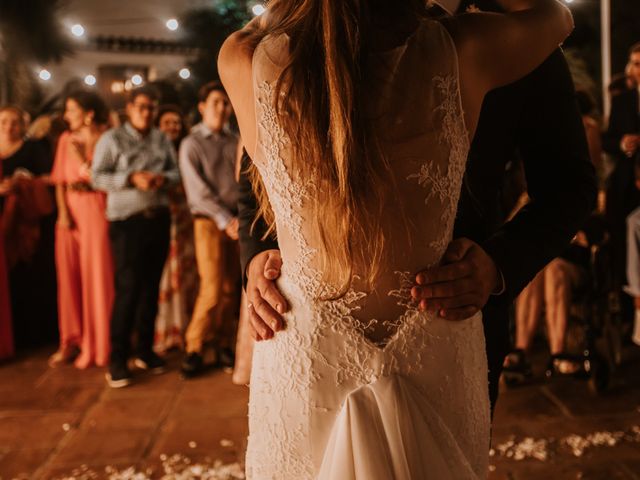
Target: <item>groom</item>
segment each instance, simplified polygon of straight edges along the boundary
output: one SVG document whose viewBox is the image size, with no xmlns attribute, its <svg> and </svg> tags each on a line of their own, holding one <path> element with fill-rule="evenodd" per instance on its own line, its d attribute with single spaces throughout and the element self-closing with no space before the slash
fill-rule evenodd
<svg viewBox="0 0 640 480">
<path fill-rule="evenodd" d="M 453 321 L 467 318 L 482 309 L 489 370 L 489 387 L 492 410 L 495 405 L 503 360 L 509 350 L 508 307 L 519 293 L 546 264 L 561 253 L 590 213 L 595 203 L 596 185 L 594 170 L 590 161 L 582 121 L 577 108 L 571 76 L 562 52 L 558 49 L 536 70 L 520 81 L 492 92 L 486 96 L 477 130 L 469 156 L 454 234 L 440 267 L 418 273 L 412 293 L 422 308 L 439 312 L 444 317 Z M 248 178 L 242 176 L 239 208 L 241 261 L 245 276 L 250 318 L 257 339 L 271 339 L 276 331 L 286 327 L 281 315 L 287 308 L 287 303 L 278 291 L 275 282 L 280 272 L 281 262 L 276 239 L 261 240 L 266 229 L 263 222 L 258 221 L 252 232 L 256 203 Z M 499 202 L 506 164 L 518 157 L 522 158 L 531 202 L 510 221 L 503 225 Z M 455 12 L 459 0 L 439 0 L 439 4 L 448 12 Z M 482 10 L 500 10 L 493 1 L 475 1 Z M 508 8 L 512 0 L 502 0 Z"/>
</svg>

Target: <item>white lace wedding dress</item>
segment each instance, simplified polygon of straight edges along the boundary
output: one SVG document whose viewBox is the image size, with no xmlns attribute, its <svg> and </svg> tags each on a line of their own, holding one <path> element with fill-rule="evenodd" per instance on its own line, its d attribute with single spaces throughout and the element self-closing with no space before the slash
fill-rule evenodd
<svg viewBox="0 0 640 480">
<path fill-rule="evenodd" d="M 456 50 L 448 32 L 437 22 L 424 21 L 404 46 L 371 57 L 368 90 L 381 146 L 393 169 L 383 223 L 388 239 L 383 268 L 374 292 L 363 294 L 354 287 L 345 298 L 334 301 L 317 300 L 327 288 L 317 267 L 318 238 L 313 234 L 307 199 L 323 193 L 291 170 L 288 142 L 274 109 L 274 85 L 287 60 L 288 40 L 285 36 L 264 38 L 254 53 L 253 69 L 258 125 L 258 145 L 253 159 L 262 175 L 274 212 L 284 268 L 277 284 L 292 306 L 286 317 L 287 328 L 272 340 L 256 344 L 250 386 L 249 422 L 250 430 L 246 463 L 248 479 L 301 480 L 361 480 L 484 479 L 487 473 L 490 427 L 485 346 L 480 314 L 461 322 L 451 322 L 417 310 L 409 295 L 412 273 L 438 263 L 450 239 L 469 145 L 460 102 Z"/>
</svg>

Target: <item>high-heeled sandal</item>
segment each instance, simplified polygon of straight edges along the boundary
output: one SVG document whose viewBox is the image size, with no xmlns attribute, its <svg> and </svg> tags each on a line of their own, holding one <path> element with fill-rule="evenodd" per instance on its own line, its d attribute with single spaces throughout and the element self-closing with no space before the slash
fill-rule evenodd
<svg viewBox="0 0 640 480">
<path fill-rule="evenodd" d="M 582 371 L 582 366 L 580 360 L 576 356 L 565 353 L 559 353 L 557 354 L 551 355 L 545 374 L 549 378 L 556 375 L 564 375 L 569 376 L 577 374 Z"/>
<path fill-rule="evenodd" d="M 49 357 L 48 364 L 51 368 L 55 368 L 60 366 L 66 364 L 72 363 L 80 353 L 80 349 L 74 345 L 62 347 Z"/>
<path fill-rule="evenodd" d="M 507 356 L 503 365 L 503 377 L 506 384 L 512 386 L 522 383 L 532 378 L 533 374 L 531 364 L 527 359 L 524 350 L 520 349 L 513 349 Z"/>
</svg>

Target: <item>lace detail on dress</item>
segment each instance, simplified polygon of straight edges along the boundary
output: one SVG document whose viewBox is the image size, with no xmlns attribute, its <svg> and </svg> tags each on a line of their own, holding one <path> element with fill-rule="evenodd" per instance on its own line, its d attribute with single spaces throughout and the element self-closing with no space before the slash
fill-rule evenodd
<svg viewBox="0 0 640 480">
<path fill-rule="evenodd" d="M 254 53 L 254 90 L 259 141 L 254 158 L 273 208 L 283 264 L 278 286 L 292 308 L 285 316 L 286 328 L 272 339 L 255 345 L 249 405 L 250 436 L 247 452 L 247 475 L 250 480 L 311 480 L 317 477 L 331 429 L 348 396 L 366 385 L 377 383 L 381 377 L 402 376 L 422 393 L 419 401 L 432 406 L 464 456 L 471 460 L 481 479 L 484 472 L 486 449 L 476 438 L 488 438 L 486 409 L 486 369 L 479 316 L 467 322 L 449 323 L 430 313 L 419 311 L 410 293 L 414 282 L 410 268 L 432 266 L 441 256 L 451 236 L 468 145 L 460 104 L 455 68 L 453 44 L 440 24 L 430 23 L 412 40 L 430 45 L 429 51 L 439 52 L 432 62 L 424 62 L 421 48 L 403 50 L 398 54 L 411 55 L 412 63 L 425 69 L 423 77 L 433 79 L 435 88 L 424 91 L 424 82 L 414 87 L 426 93 L 420 98 L 426 108 L 408 109 L 416 118 L 406 124 L 421 125 L 417 137 L 401 126 L 391 139 L 389 153 L 397 160 L 395 177 L 418 182 L 399 192 L 400 208 L 418 206 L 428 212 L 428 221 L 415 224 L 416 236 L 425 239 L 419 252 L 408 251 L 389 257 L 390 268 L 381 273 L 377 291 L 384 291 L 403 308 L 397 318 L 372 319 L 379 311 L 360 310 L 362 319 L 354 318 L 360 306 L 367 307 L 367 294 L 351 288 L 344 297 L 334 300 L 323 300 L 331 290 L 316 267 L 318 242 L 314 235 L 309 201 L 321 193 L 290 166 L 290 142 L 278 119 L 273 85 L 283 67 L 274 60 L 288 50 L 288 39 L 267 37 Z M 371 340 L 371 329 L 383 325 L 391 334 L 378 343 Z M 401 163 L 399 159 L 421 157 L 427 152 L 431 158 L 413 174 L 416 163 Z M 445 461 L 459 462 L 448 456 L 455 446 L 437 438 L 446 453 Z M 424 196 L 422 186 L 427 189 L 424 208 L 420 201 Z M 398 76 L 407 74 L 400 64 Z M 423 452 L 427 463 L 430 452 Z M 410 213 L 419 216 L 415 207 Z M 462 474 L 450 478 L 467 478 Z"/>
<path fill-rule="evenodd" d="M 294 183 L 281 155 L 288 142 L 286 135 L 279 124 L 274 106 L 273 87 L 266 81 L 258 85 L 259 125 L 264 137 L 261 146 L 265 152 L 266 164 L 259 167 L 275 214 L 279 237 L 286 232 L 293 240 L 297 253 L 291 261 L 283 264 L 282 277 L 288 279 L 287 284 L 293 289 L 298 290 L 294 296 L 313 306 L 319 316 L 309 337 L 295 347 L 296 351 L 300 351 L 302 345 L 319 343 L 327 330 L 341 337 L 343 346 L 332 359 L 326 359 L 326 365 L 334 371 L 336 384 L 340 385 L 347 379 L 362 384 L 371 383 L 381 376 L 391 373 L 408 374 L 424 367 L 420 355 L 409 356 L 410 351 L 419 351 L 426 342 L 424 326 L 428 320 L 428 314 L 418 311 L 410 295 L 412 281 L 410 272 L 398 272 L 399 288 L 390 292 L 407 311 L 397 318 L 385 320 L 384 325 L 391 334 L 380 342 L 374 342 L 367 338 L 367 331 L 382 320 L 363 322 L 353 316 L 359 301 L 366 297 L 366 293 L 349 290 L 345 296 L 336 300 L 321 301 L 317 299 L 332 289 L 324 282 L 320 273 L 310 265 L 316 251 L 308 243 L 303 233 L 303 219 L 300 213 L 305 201 L 313 192 L 308 184 L 304 187 L 305 182 Z M 442 198 L 454 200 L 443 177 L 440 181 Z M 296 367 L 305 370 L 307 353 L 299 352 L 299 359 L 292 362 Z M 282 395 L 291 395 L 297 392 L 286 390 Z M 449 111 L 450 105 L 444 105 L 439 108 Z M 410 347 L 405 337 L 411 338 Z M 455 212 L 455 204 L 450 208 Z"/>
<path fill-rule="evenodd" d="M 443 254 L 450 241 L 456 214 L 462 180 L 466 164 L 466 158 L 469 147 L 468 133 L 462 119 L 463 114 L 461 106 L 458 79 L 456 75 L 434 76 L 434 85 L 439 91 L 443 101 L 436 107 L 435 113 L 442 115 L 442 128 L 440 141 L 449 147 L 449 158 L 445 165 L 441 165 L 428 161 L 421 166 L 419 173 L 407 176 L 407 180 L 416 179 L 421 186 L 429 189 L 425 199 L 425 204 L 436 198 L 444 204 L 441 219 L 443 223 L 442 236 L 429 244 L 440 254 Z"/>
<path fill-rule="evenodd" d="M 393 273 L 399 278 L 399 288 L 389 291 L 388 296 L 396 298 L 398 306 L 404 307 L 408 310 L 417 310 L 418 304 L 411 294 L 411 291 L 414 285 L 414 273 L 407 271 L 397 271 Z"/>
<path fill-rule="evenodd" d="M 316 251 L 310 247 L 302 232 L 302 219 L 298 211 L 302 208 L 304 199 L 308 197 L 308 187 L 313 187 L 309 182 L 306 189 L 303 182 L 294 183 L 281 157 L 281 152 L 289 142 L 288 138 L 278 122 L 277 113 L 273 105 L 274 97 L 272 85 L 265 81 L 260 84 L 258 91 L 258 102 L 260 109 L 258 115 L 260 128 L 265 136 L 261 146 L 266 154 L 267 163 L 266 168 L 261 169 L 261 175 L 269 193 L 269 197 L 279 227 L 284 226 L 292 238 L 298 251 L 293 264 L 289 266 L 289 274 L 298 280 L 304 297 L 310 301 L 319 297 L 321 282 L 321 274 L 309 266 L 310 262 Z"/>
<path fill-rule="evenodd" d="M 306 395 L 311 385 L 311 363 L 312 339 L 310 334 L 299 328 L 295 318 L 287 314 L 288 329 L 278 334 L 277 340 L 255 344 L 255 354 L 269 356 L 276 365 L 289 365 L 295 374 L 283 369 L 271 369 L 254 361 L 251 384 L 252 396 L 272 399 L 270 404 L 250 402 L 250 416 L 252 424 L 260 425 L 260 429 L 252 429 L 247 453 L 249 478 L 270 478 L 270 472 L 278 471 L 286 473 L 287 478 L 307 479 L 313 476 L 314 468 L 310 453 L 308 425 L 309 408 Z M 260 171 L 280 228 L 284 223 L 298 250 L 293 261 L 282 266 L 282 276 L 298 279 L 290 285 L 300 290 L 289 295 L 311 301 L 316 296 L 319 279 L 317 272 L 308 269 L 308 260 L 315 253 L 303 239 L 301 227 L 301 219 L 296 210 L 301 207 L 306 193 L 302 185 L 292 181 L 281 158 L 281 150 L 287 147 L 288 140 L 277 120 L 275 110 L 272 106 L 273 90 L 269 83 L 263 82 L 257 92 L 258 125 L 262 138 L 260 145 L 265 154 L 266 164 Z M 281 438 L 282 446 L 275 448 L 269 448 L 270 438 Z"/>
</svg>

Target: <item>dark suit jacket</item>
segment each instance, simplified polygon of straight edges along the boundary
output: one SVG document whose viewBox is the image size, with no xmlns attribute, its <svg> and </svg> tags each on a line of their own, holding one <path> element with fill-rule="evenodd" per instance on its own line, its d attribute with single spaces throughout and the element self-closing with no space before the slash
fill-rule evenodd
<svg viewBox="0 0 640 480">
<path fill-rule="evenodd" d="M 640 204 L 640 193 L 635 185 L 634 159 L 627 157 L 620 149 L 621 138 L 626 134 L 640 134 L 640 112 L 638 90 L 632 89 L 613 97 L 608 129 L 603 136 L 603 148 L 616 157 L 616 166 L 607 181 L 607 197 L 606 216 L 611 237 L 613 260 L 612 266 L 614 278 L 619 286 L 626 283 L 626 216 Z"/>
<path fill-rule="evenodd" d="M 572 79 L 562 52 L 558 49 L 536 70 L 516 83 L 493 91 L 486 96 L 469 156 L 455 229 L 455 237 L 467 237 L 479 243 L 493 259 L 505 278 L 506 293 L 498 297 L 491 297 L 483 312 L 489 364 L 491 397 L 495 401 L 503 359 L 509 349 L 508 309 L 512 301 L 545 265 L 563 252 L 575 233 L 587 219 L 595 204 L 597 189 L 594 169 L 590 160 L 582 121 L 577 107 Z M 500 195 L 506 164 L 517 155 L 522 159 L 531 202 L 505 225 L 500 210 Z"/>
<path fill-rule="evenodd" d="M 639 98 L 637 89 L 632 89 L 619 94 L 612 99 L 611 110 L 608 129 L 604 135 L 602 143 L 604 150 L 620 158 L 625 157 L 624 153 L 620 149 L 620 144 L 622 137 L 626 134 L 640 134 L 640 113 Z"/>
<path fill-rule="evenodd" d="M 470 152 L 454 235 L 467 237 L 479 243 L 491 255 L 504 277 L 507 290 L 502 296 L 492 298 L 484 311 L 492 403 L 495 401 L 502 362 L 509 348 L 507 315 L 510 303 L 535 275 L 551 260 L 561 254 L 583 222 L 587 219 L 595 203 L 596 193 L 595 173 L 590 160 L 582 121 L 576 104 L 574 88 L 567 64 L 559 49 L 534 72 L 518 82 L 490 93 L 485 99 L 476 135 Z M 504 177 L 505 165 L 519 153 L 523 159 L 531 202 L 510 222 L 504 225 L 499 211 L 499 195 Z M 243 194 L 240 206 L 240 243 L 243 271 L 254 254 L 269 248 L 278 248 L 274 239 L 262 244 L 258 239 L 263 231 L 257 228 L 251 236 L 248 231 L 255 212 L 255 200 L 251 195 L 251 189 L 246 176 L 241 179 Z"/>
</svg>

